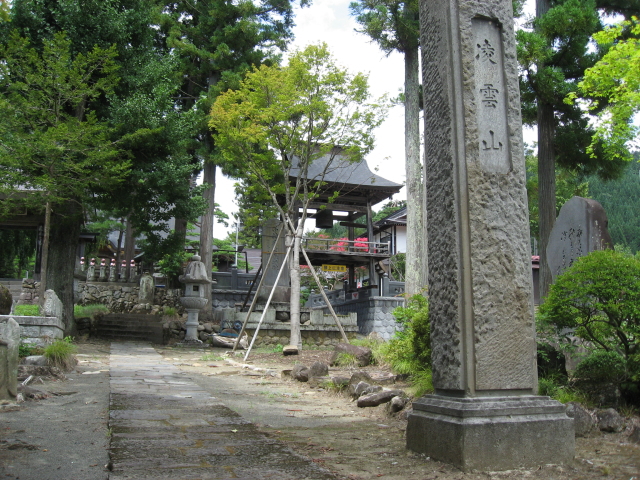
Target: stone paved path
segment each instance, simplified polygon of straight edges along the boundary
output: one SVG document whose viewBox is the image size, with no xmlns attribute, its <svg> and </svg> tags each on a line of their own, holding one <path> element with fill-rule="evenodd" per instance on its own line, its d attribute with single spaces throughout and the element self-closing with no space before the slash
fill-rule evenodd
<svg viewBox="0 0 640 480">
<path fill-rule="evenodd" d="M 110 422 L 111 436 L 110 456 L 112 467 L 111 480 L 133 479 L 176 480 L 198 479 L 205 480 L 231 479 L 326 480 L 337 478 L 309 460 L 296 454 L 283 444 L 260 433 L 255 426 L 225 406 L 192 381 L 176 367 L 168 363 L 146 343 L 115 343 L 111 345 L 110 367 L 111 372 Z"/>
</svg>

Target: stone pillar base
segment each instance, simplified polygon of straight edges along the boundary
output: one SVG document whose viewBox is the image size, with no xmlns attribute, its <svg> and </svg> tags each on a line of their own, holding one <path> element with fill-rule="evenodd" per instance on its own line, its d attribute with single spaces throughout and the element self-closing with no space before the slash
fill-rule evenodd
<svg viewBox="0 0 640 480">
<path fill-rule="evenodd" d="M 407 430 L 407 447 L 416 452 L 425 454 L 436 460 L 452 464 L 463 471 L 476 470 L 507 470 L 522 467 L 531 467 L 543 464 L 563 464 L 573 460 L 575 449 L 573 420 L 566 415 L 564 405 L 547 397 L 534 396 L 461 398 L 438 395 L 428 395 L 413 402 L 413 413 L 409 416 Z"/>
</svg>

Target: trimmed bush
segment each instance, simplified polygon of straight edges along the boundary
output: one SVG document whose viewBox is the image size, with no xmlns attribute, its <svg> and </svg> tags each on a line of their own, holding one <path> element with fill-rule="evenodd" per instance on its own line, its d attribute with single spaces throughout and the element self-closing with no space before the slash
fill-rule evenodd
<svg viewBox="0 0 640 480">
<path fill-rule="evenodd" d="M 584 360 L 574 374 L 583 389 L 587 383 L 595 384 L 606 380 L 608 385 L 617 384 L 629 395 L 637 395 L 640 378 L 640 258 L 611 250 L 593 252 L 579 259 L 551 285 L 549 294 L 539 309 L 540 321 L 543 327 L 550 326 L 560 335 L 574 335 L 584 340 L 583 346 L 592 351 L 592 355 Z M 624 379 L 630 380 L 622 386 Z M 594 388 L 587 388 L 592 393 Z"/>
</svg>

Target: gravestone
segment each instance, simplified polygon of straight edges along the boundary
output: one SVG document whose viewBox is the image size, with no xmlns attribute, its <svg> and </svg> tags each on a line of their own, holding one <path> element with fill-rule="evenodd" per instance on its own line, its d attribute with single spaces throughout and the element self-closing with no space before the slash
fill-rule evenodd
<svg viewBox="0 0 640 480">
<path fill-rule="evenodd" d="M 63 310 L 63 305 L 54 290 L 49 289 L 45 291 L 44 297 L 43 314 L 46 317 L 55 317 L 61 319 Z"/>
<path fill-rule="evenodd" d="M 10 317 L 0 318 L 0 401 L 3 400 L 15 401 L 17 394 L 17 376 L 19 356 L 20 332 L 20 325 L 12 318 Z"/>
<path fill-rule="evenodd" d="M 262 265 L 265 266 L 264 275 L 263 287 L 259 293 L 259 300 L 266 302 L 274 284 L 276 287 L 272 301 L 277 302 L 288 302 L 290 298 L 290 276 L 288 266 L 285 267 L 278 281 L 276 282 L 279 271 L 283 263 L 287 261 L 286 256 L 285 237 L 284 232 L 278 240 L 278 234 L 281 224 L 277 219 L 269 219 L 266 223 L 263 229 L 262 242 Z M 266 267 L 270 254 L 275 244 L 276 246 L 270 265 Z"/>
<path fill-rule="evenodd" d="M 6 315 L 10 314 L 12 306 L 13 299 L 10 290 L 6 287 L 0 283 L 0 315 Z"/>
<path fill-rule="evenodd" d="M 140 279 L 140 284 L 138 302 L 140 304 L 154 304 L 154 296 L 155 286 L 153 277 L 147 272 L 145 272 Z"/>
<path fill-rule="evenodd" d="M 604 208 L 595 200 L 575 196 L 564 204 L 551 232 L 546 251 L 548 264 L 550 268 L 553 280 L 571 266 L 579 257 L 584 256 L 594 250 L 613 249 L 614 245 L 607 229 L 608 221 Z"/>
<path fill-rule="evenodd" d="M 537 395 L 536 354 L 528 215 L 515 41 L 511 0 L 420 0 L 422 65 L 425 112 L 438 112 L 425 117 L 425 175 L 428 228 L 429 290 L 434 394 L 415 400 L 407 429 L 407 448 L 466 470 L 499 470 L 571 461 L 574 454 L 573 424 L 561 403 Z"/>
</svg>

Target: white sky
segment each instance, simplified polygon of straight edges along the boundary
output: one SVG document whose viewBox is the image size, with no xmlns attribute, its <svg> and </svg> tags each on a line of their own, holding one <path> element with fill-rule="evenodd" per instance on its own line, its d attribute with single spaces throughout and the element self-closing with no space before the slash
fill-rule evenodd
<svg viewBox="0 0 640 480">
<path fill-rule="evenodd" d="M 326 42 L 339 63 L 353 72 L 369 73 L 370 90 L 375 97 L 388 93 L 392 97 L 397 95 L 403 88 L 404 69 L 402 56 L 395 52 L 387 57 L 366 35 L 354 32 L 358 25 L 350 15 L 349 8 L 350 0 L 315 0 L 311 6 L 297 10 L 294 30 L 295 40 L 290 48 L 304 48 L 307 44 Z M 387 119 L 376 132 L 376 147 L 367 158 L 368 166 L 383 178 L 399 183 L 405 183 L 403 108 L 398 106 L 390 110 Z M 238 210 L 234 198 L 233 181 L 223 177 L 219 171 L 217 178 L 216 200 L 222 210 L 230 216 Z M 214 237 L 226 238 L 226 231 L 233 231 L 233 225 L 226 229 L 221 225 L 216 223 L 214 227 Z M 535 9 L 535 0 L 527 0 L 526 13 L 534 14 Z M 393 199 L 398 200 L 407 198 L 403 188 Z M 532 141 L 531 132 L 525 135 L 528 142 Z"/>
</svg>

